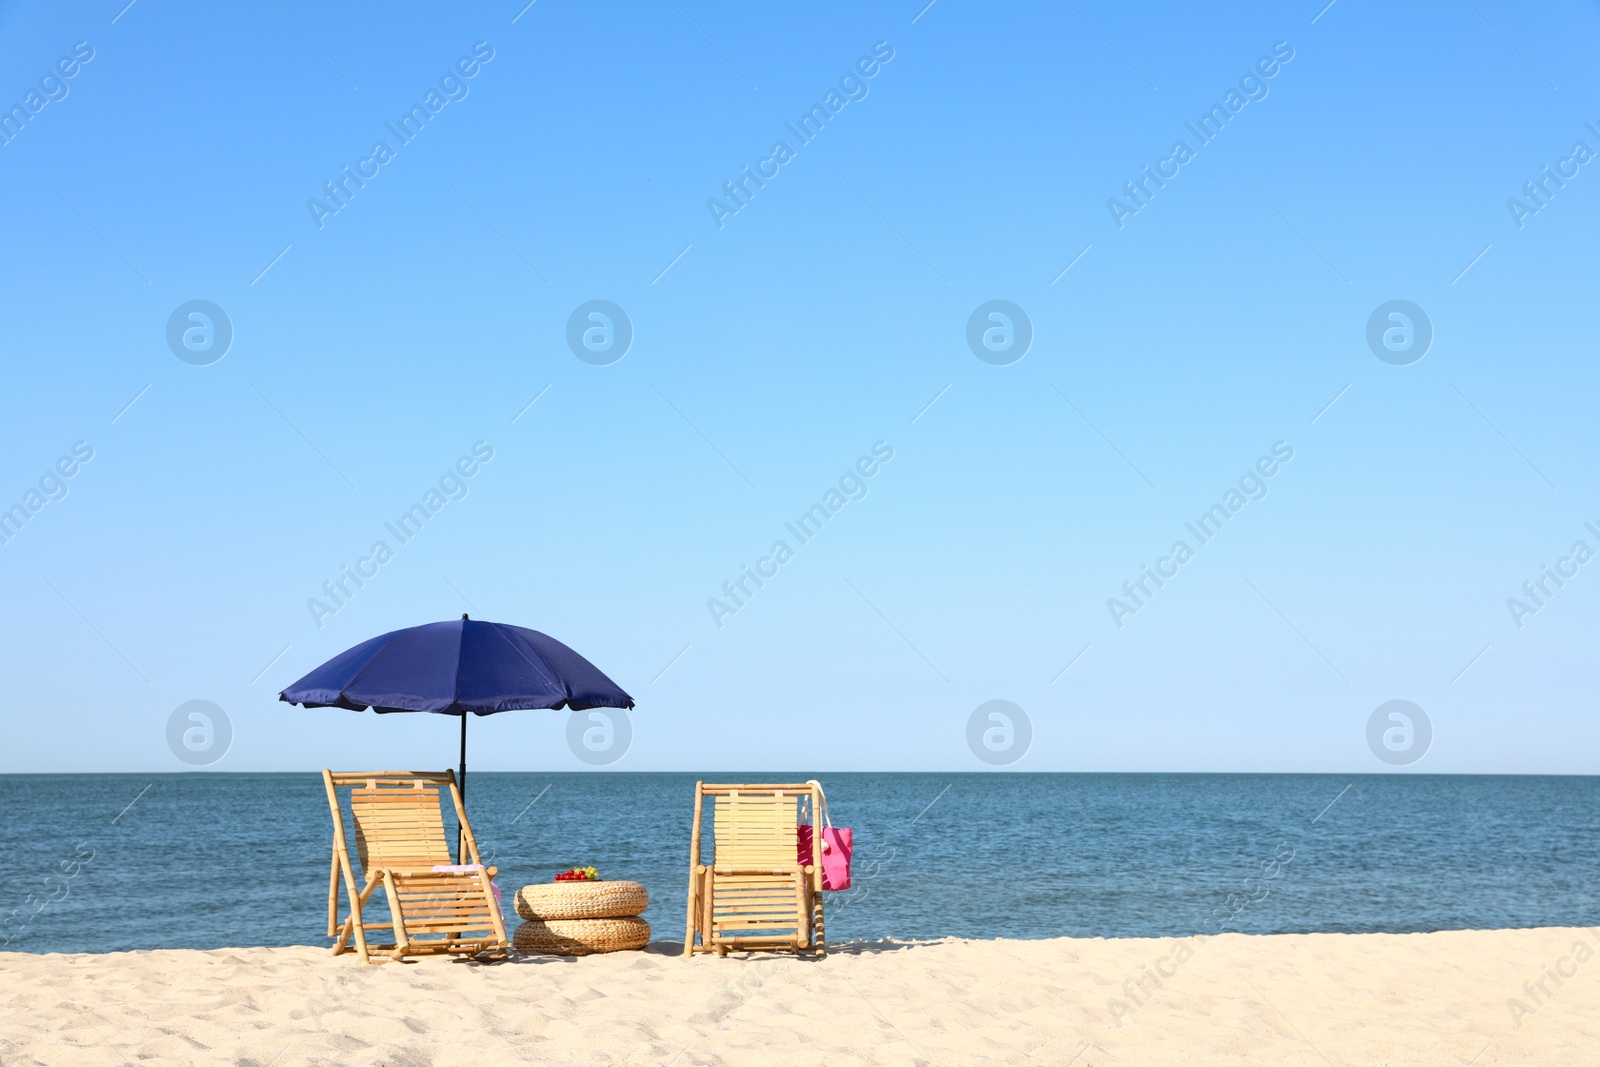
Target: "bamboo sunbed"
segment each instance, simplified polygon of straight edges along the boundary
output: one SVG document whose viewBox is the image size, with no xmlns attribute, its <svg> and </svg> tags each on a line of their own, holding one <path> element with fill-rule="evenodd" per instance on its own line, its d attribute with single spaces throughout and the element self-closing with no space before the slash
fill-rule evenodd
<svg viewBox="0 0 1600 1067">
<path fill-rule="evenodd" d="M 416 955 L 506 953 L 509 945 L 500 911 L 490 883 L 496 868 L 483 868 L 453 771 L 339 773 L 323 771 L 334 827 L 328 906 L 328 936 L 334 938 L 333 955 L 353 949 L 364 963 L 376 953 L 396 959 Z M 435 866 L 455 865 L 444 831 L 440 790 L 447 788 L 461 829 L 462 863 L 476 865 L 472 870 L 434 871 Z M 384 889 L 391 921 L 378 923 L 366 918 L 363 911 L 380 884 Z M 339 797 L 340 788 L 347 788 L 357 853 L 351 857 Z M 391 929 L 396 940 L 389 944 L 370 944 L 368 931 Z M 338 921 L 338 895 L 341 879 L 350 908 L 343 922 Z M 358 890 L 357 867 L 365 881 Z"/>
<path fill-rule="evenodd" d="M 820 808 L 820 788 L 812 784 L 711 784 L 696 782 L 684 958 L 699 952 L 762 950 L 814 951 L 819 956 L 825 952 L 820 834 L 813 834 L 810 863 L 801 863 L 797 855 L 800 815 L 810 820 Z M 712 798 L 713 857 L 710 865 L 703 863 L 702 828 L 705 798 Z"/>
</svg>

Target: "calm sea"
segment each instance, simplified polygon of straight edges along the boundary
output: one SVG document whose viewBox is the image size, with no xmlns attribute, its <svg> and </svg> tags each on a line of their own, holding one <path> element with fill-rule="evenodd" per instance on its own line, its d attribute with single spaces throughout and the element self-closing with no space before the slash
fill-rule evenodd
<svg viewBox="0 0 1600 1067">
<path fill-rule="evenodd" d="M 1600 924 L 1600 778 L 1576 777 L 916 773 L 826 775 L 833 821 L 855 831 L 855 887 L 828 897 L 829 940 L 938 937 L 1173 936 L 1197 932 L 1414 931 Z M 44 952 L 324 943 L 331 823 L 319 774 L 0 775 L 0 941 L 5 949 Z M 508 890 L 576 865 L 596 865 L 603 877 L 641 881 L 653 897 L 647 917 L 658 940 L 682 938 L 694 774 L 472 774 L 467 806 L 482 848 Z M 743 773 L 706 780 L 796 781 L 807 775 Z"/>
</svg>

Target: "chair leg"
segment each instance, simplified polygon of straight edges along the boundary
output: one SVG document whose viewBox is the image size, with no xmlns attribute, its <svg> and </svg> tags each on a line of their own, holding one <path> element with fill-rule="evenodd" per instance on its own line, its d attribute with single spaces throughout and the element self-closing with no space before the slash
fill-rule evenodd
<svg viewBox="0 0 1600 1067">
<path fill-rule="evenodd" d="M 391 871 L 383 870 L 382 876 L 391 912 L 396 940 L 396 944 L 392 953 L 393 958 L 397 960 L 402 959 L 409 951 L 409 940 L 405 927 L 405 920 L 401 904 L 400 896 Z"/>
<path fill-rule="evenodd" d="M 689 882 L 685 939 L 683 957 L 688 958 L 694 954 L 694 941 L 697 930 L 697 921 L 699 909 L 699 901 L 703 868 L 697 865 L 691 867 Z"/>
<path fill-rule="evenodd" d="M 341 926 L 331 954 L 338 955 L 345 951 L 353 933 L 356 944 L 355 949 L 362 963 L 369 962 L 362 915 L 362 909 L 379 883 L 373 877 L 352 902 L 350 914 Z"/>
<path fill-rule="evenodd" d="M 804 870 L 796 870 L 794 877 L 795 903 L 798 920 L 795 938 L 795 948 L 797 952 L 809 946 L 811 941 L 810 925 L 810 905 L 807 876 Z"/>
<path fill-rule="evenodd" d="M 704 868 L 701 892 L 701 907 L 702 911 L 701 930 L 702 952 L 717 947 L 720 955 L 726 955 L 726 950 L 719 945 L 713 921 L 714 915 L 715 874 L 712 868 Z"/>
<path fill-rule="evenodd" d="M 339 926 L 336 939 L 331 950 L 331 954 L 336 956 L 350 950 L 349 945 L 354 927 L 354 915 L 346 918 L 343 923 Z"/>
<path fill-rule="evenodd" d="M 339 857 L 336 851 L 332 858 L 329 887 L 328 923 L 327 936 L 331 938 L 337 934 L 337 897 L 339 878 Z"/>
<path fill-rule="evenodd" d="M 498 901 L 494 895 L 491 878 L 487 870 L 479 871 L 480 884 L 484 900 L 491 916 L 491 924 L 496 941 L 495 949 L 503 954 L 509 947 L 509 943 Z"/>
</svg>

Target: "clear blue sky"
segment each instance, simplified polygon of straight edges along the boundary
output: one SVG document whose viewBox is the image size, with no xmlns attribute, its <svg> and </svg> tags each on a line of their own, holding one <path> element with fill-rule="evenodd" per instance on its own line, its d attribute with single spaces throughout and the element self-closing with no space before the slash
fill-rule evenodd
<svg viewBox="0 0 1600 1067">
<path fill-rule="evenodd" d="M 1013 700 L 1033 722 L 1022 770 L 1385 770 L 1366 745 L 1367 718 L 1385 700 L 1413 700 L 1432 720 L 1432 750 L 1411 771 L 1595 772 L 1599 563 L 1559 562 L 1600 523 L 1594 234 L 1600 221 L 1600 146 L 1595 3 L 1217 3 L 1162 10 L 1105 3 L 722 5 L 695 0 L 466 4 L 413 10 L 266 0 L 223 5 L 109 2 L 0 4 L 0 104 L 17 105 L 0 152 L 5 419 L 0 420 L 0 505 L 27 512 L 0 551 L 0 771 L 182 770 L 164 735 L 173 708 L 199 698 L 225 708 L 235 735 L 218 771 L 447 763 L 455 721 L 288 709 L 275 692 L 346 646 L 390 629 L 469 613 L 550 632 L 585 654 L 637 697 L 632 748 L 616 768 L 985 769 L 966 747 L 967 718 L 986 700 Z M 579 769 L 557 712 L 474 720 L 476 768 Z M 1421 306 L 1434 332 L 1424 359 L 1394 366 L 1368 347 L 1368 317 L 1391 299 Z M 194 299 L 222 307 L 234 333 L 221 361 L 194 366 L 168 346 L 168 318 Z M 579 360 L 567 343 L 569 316 L 591 299 L 622 307 L 634 334 L 620 362 Z M 1034 336 L 1019 362 L 982 361 L 967 344 L 968 317 L 992 299 L 1022 308 Z M 407 545 L 385 531 L 480 441 L 494 453 Z M 894 452 L 808 544 L 785 530 L 880 441 Z M 1186 530 L 1281 441 L 1294 452 L 1207 544 Z M 307 603 L 383 539 L 395 553 L 335 612 L 315 619 Z M 1195 553 L 1130 616 L 1107 604 L 1182 539 Z M 778 573 L 717 626 L 707 601 L 766 557 Z M 1546 565 L 1578 571 L 1518 619 L 1507 605 Z M 747 168 L 769 175 L 735 214 L 723 188 Z M 341 206 L 323 192 L 348 167 L 368 175 Z M 808 143 L 789 128 L 818 104 L 829 117 Z M 392 129 L 416 104 L 429 118 L 407 144 Z M 1207 144 L 1192 129 L 1216 104 L 1228 120 Z"/>
</svg>

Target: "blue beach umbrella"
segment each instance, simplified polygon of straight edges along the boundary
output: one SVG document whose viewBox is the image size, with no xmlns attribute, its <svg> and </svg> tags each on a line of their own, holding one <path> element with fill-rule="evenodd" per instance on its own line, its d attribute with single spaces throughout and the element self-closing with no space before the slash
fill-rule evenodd
<svg viewBox="0 0 1600 1067">
<path fill-rule="evenodd" d="M 510 625 L 471 620 L 464 614 L 460 620 L 432 623 L 386 633 L 344 651 L 281 691 L 279 700 L 307 707 L 332 707 L 383 714 L 413 711 L 461 716 L 460 789 L 465 800 L 467 716 L 528 709 L 634 708 L 634 700 L 595 666 L 567 646 L 538 631 Z"/>
</svg>

